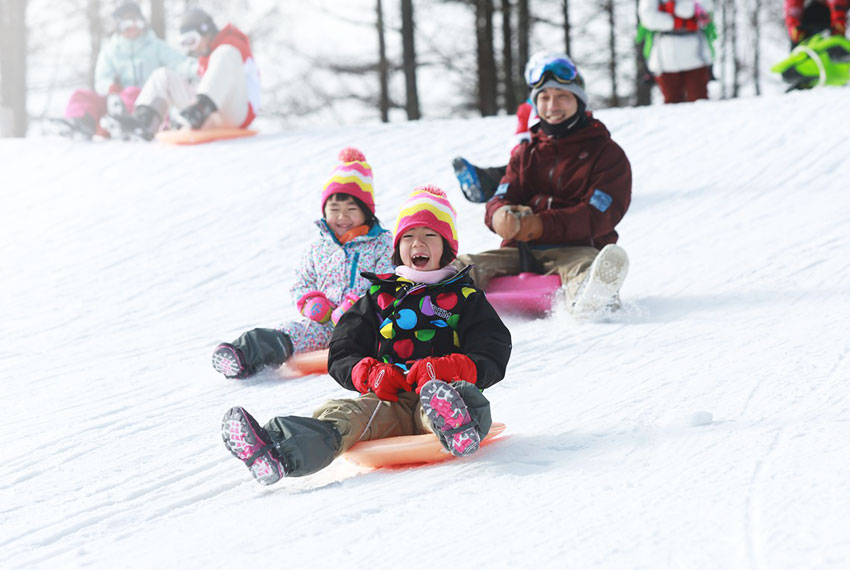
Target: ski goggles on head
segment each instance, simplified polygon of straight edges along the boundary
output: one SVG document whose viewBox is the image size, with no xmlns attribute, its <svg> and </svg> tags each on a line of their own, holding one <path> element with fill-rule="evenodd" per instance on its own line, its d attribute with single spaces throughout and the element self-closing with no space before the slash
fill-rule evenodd
<svg viewBox="0 0 850 570">
<path fill-rule="evenodd" d="M 200 45 L 202 38 L 201 34 L 196 30 L 192 29 L 181 33 L 179 40 L 180 45 L 183 50 L 189 52 L 195 51 Z"/>
<path fill-rule="evenodd" d="M 125 32 L 131 29 L 143 29 L 146 24 L 144 20 L 139 18 L 126 18 L 124 19 L 119 19 L 117 22 L 117 26 L 120 32 Z"/>
<path fill-rule="evenodd" d="M 577 70 L 575 65 L 570 59 L 561 57 L 556 59 L 548 60 L 540 65 L 535 67 L 530 70 L 526 78 L 530 88 L 535 88 L 544 84 L 547 80 L 552 79 L 560 83 L 567 84 L 573 83 L 576 79 L 577 75 Z"/>
</svg>

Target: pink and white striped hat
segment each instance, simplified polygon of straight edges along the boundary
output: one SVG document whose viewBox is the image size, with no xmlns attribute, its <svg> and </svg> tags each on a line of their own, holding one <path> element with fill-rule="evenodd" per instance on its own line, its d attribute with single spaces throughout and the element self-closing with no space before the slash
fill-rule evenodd
<svg viewBox="0 0 850 570">
<path fill-rule="evenodd" d="M 372 168 L 366 161 L 365 157 L 361 151 L 352 147 L 346 147 L 339 154 L 339 160 L 341 164 L 334 169 L 329 180 L 324 186 L 321 197 L 321 206 L 323 214 L 325 204 L 329 197 L 336 193 L 344 193 L 358 198 L 375 214 L 375 205 L 372 172 Z"/>
<path fill-rule="evenodd" d="M 418 186 L 402 205 L 396 223 L 394 234 L 394 247 L 397 247 L 402 235 L 411 228 L 423 226 L 434 230 L 447 240 L 453 252 L 457 255 L 458 249 L 458 240 L 456 216 L 456 212 L 449 201 L 445 192 L 434 185 Z"/>
</svg>

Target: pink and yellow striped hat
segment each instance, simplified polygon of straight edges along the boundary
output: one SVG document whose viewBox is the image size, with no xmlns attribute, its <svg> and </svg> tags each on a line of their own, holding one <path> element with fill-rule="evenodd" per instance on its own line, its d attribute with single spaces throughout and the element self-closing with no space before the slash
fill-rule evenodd
<svg viewBox="0 0 850 570">
<path fill-rule="evenodd" d="M 375 205 L 372 172 L 372 168 L 366 161 L 364 154 L 358 149 L 351 147 L 346 147 L 339 154 L 339 160 L 341 164 L 334 169 L 329 180 L 324 186 L 321 197 L 321 206 L 323 214 L 325 204 L 329 197 L 336 193 L 344 193 L 358 198 L 375 214 Z"/>
<path fill-rule="evenodd" d="M 430 228 L 438 233 L 447 240 L 454 254 L 458 253 L 458 240 L 456 216 L 456 212 L 449 201 L 445 192 L 436 186 L 428 185 L 416 187 L 411 195 L 402 205 L 396 222 L 394 234 L 394 247 L 397 247 L 401 236 L 409 229 L 422 226 Z"/>
</svg>

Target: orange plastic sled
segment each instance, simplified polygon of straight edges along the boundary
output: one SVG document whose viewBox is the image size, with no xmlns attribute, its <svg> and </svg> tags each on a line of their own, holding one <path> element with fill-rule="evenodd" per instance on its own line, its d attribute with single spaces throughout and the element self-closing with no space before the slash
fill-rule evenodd
<svg viewBox="0 0 850 570">
<path fill-rule="evenodd" d="M 288 378 L 297 377 L 313 374 L 327 374 L 328 370 L 328 349 L 294 354 L 291 358 L 287 360 L 279 370 L 280 375 Z"/>
<path fill-rule="evenodd" d="M 443 448 L 434 434 L 424 434 L 420 435 L 392 437 L 378 440 L 358 442 L 342 455 L 347 460 L 362 467 L 377 468 L 405 465 L 433 463 L 455 458 Z M 482 446 L 493 443 L 506 427 L 504 423 L 494 422 L 485 439 L 481 442 Z"/>
<path fill-rule="evenodd" d="M 177 145 L 194 145 L 229 139 L 248 137 L 256 135 L 259 131 L 237 128 L 216 128 L 203 130 L 185 129 L 180 129 L 161 131 L 155 135 L 157 140 L 162 143 Z"/>
</svg>

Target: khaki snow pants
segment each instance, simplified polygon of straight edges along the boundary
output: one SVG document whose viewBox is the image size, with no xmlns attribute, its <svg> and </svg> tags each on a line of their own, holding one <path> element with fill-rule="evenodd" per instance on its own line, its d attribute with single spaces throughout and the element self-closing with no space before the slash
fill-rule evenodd
<svg viewBox="0 0 850 570">
<path fill-rule="evenodd" d="M 583 279 L 599 250 L 588 246 L 566 246 L 542 250 L 532 249 L 532 254 L 544 267 L 546 274 L 559 274 L 569 301 L 573 300 Z M 499 249 L 486 251 L 476 254 L 460 254 L 455 263 L 459 269 L 469 264 L 473 266 L 470 273 L 477 287 L 484 290 L 491 279 L 498 276 L 515 275 L 520 272 L 518 248 L 513 247 L 504 247 Z"/>
<path fill-rule="evenodd" d="M 315 410 L 312 417 L 319 420 L 332 423 L 342 437 L 342 443 L 336 455 L 343 453 L 359 441 L 382 439 L 390 437 L 434 433 L 429 420 L 425 414 L 418 395 L 412 391 L 400 393 L 398 402 L 383 401 L 371 392 L 358 398 L 330 400 Z M 473 384 L 463 381 L 451 383 L 457 389 L 467 406 L 471 418 L 477 423 L 483 438 L 489 431 L 492 424 L 489 401 Z"/>
<path fill-rule="evenodd" d="M 168 68 L 159 68 L 154 71 L 144 85 L 136 101 L 136 106 L 143 105 L 153 108 L 164 120 L 172 106 L 179 111 L 195 103 L 197 94 L 204 94 L 212 100 L 218 110 L 210 116 L 204 124 L 202 128 L 240 127 L 246 120 L 249 110 L 247 87 L 244 75 L 242 58 L 238 49 L 233 46 L 226 44 L 220 46 L 211 54 L 208 67 L 196 89 L 182 75 Z"/>
</svg>

